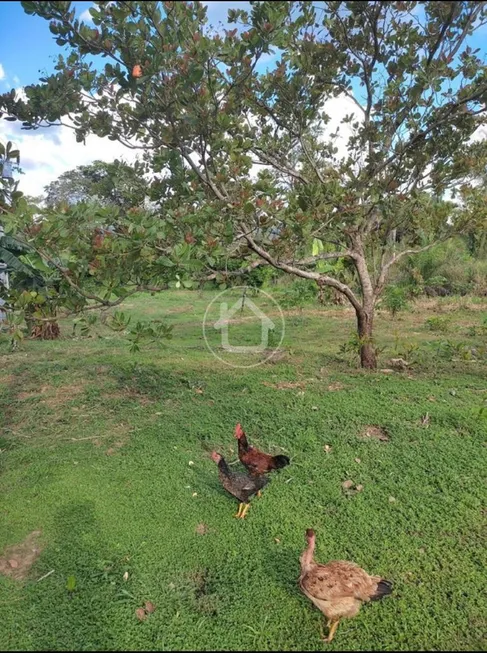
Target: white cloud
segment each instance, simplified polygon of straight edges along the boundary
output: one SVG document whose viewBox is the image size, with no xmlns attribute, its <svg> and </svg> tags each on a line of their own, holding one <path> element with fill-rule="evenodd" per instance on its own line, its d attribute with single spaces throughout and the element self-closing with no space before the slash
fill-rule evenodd
<svg viewBox="0 0 487 653">
<path fill-rule="evenodd" d="M 87 23 L 91 23 L 93 22 L 92 17 L 88 8 L 86 10 L 82 12 L 79 18 L 81 22 L 82 21 Z"/>
<path fill-rule="evenodd" d="M 3 80 L 6 76 L 4 69 L 1 63 L 0 64 L 0 80 Z"/>
<path fill-rule="evenodd" d="M 62 173 L 81 165 L 86 165 L 95 160 L 112 161 L 117 158 L 130 162 L 134 161 L 139 150 L 132 150 L 116 142 L 90 135 L 86 139 L 86 144 L 76 143 L 74 131 L 67 127 L 54 127 L 32 131 L 21 130 L 21 123 L 0 121 L 0 142 L 11 141 L 20 151 L 20 163 L 24 173 L 19 178 L 19 189 L 25 194 L 33 196 L 42 195 L 45 186 L 59 177 Z"/>
</svg>

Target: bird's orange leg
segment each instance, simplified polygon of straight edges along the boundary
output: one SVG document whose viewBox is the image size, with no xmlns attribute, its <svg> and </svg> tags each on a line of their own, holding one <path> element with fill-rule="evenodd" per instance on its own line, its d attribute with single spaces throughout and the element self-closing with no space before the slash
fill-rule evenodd
<svg viewBox="0 0 487 653">
<path fill-rule="evenodd" d="M 339 623 L 339 620 L 332 622 L 331 627 L 329 631 L 328 637 L 324 640 L 325 642 L 330 643 L 333 639 Z"/>
<path fill-rule="evenodd" d="M 248 504 L 243 504 L 244 506 L 244 508 L 240 515 L 240 518 L 243 519 L 244 519 L 250 506 L 250 503 L 246 503 Z"/>
<path fill-rule="evenodd" d="M 240 502 L 238 511 L 236 515 L 235 516 L 234 514 L 235 518 L 240 518 L 241 516 L 242 511 L 245 504 Z"/>
</svg>

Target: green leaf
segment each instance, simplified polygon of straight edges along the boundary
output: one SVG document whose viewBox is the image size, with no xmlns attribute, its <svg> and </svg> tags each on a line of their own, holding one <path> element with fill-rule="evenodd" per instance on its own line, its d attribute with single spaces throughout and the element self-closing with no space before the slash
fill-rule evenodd
<svg viewBox="0 0 487 653">
<path fill-rule="evenodd" d="M 322 252 L 323 252 L 324 248 L 323 242 L 319 239 L 314 237 L 312 247 L 312 256 L 316 256 Z"/>
<path fill-rule="evenodd" d="M 73 592 L 75 590 L 76 586 L 76 578 L 74 575 L 70 575 L 67 579 L 66 588 L 69 592 Z"/>
<path fill-rule="evenodd" d="M 12 271 L 25 274 L 29 276 L 33 276 L 32 270 L 21 261 L 20 258 L 11 253 L 10 251 L 1 246 L 0 247 L 0 260 L 7 264 L 8 269 Z"/>
</svg>

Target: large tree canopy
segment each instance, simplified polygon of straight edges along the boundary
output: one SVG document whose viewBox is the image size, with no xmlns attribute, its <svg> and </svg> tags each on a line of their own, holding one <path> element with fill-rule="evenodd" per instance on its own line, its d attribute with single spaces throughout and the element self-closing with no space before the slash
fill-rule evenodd
<svg viewBox="0 0 487 653">
<path fill-rule="evenodd" d="M 23 121 L 26 130 L 65 121 L 74 129 L 80 142 L 91 132 L 141 150 L 148 169 L 159 174 L 156 189 L 165 210 L 161 221 L 190 246 L 191 252 L 211 268 L 218 264 L 223 245 L 227 256 L 248 261 L 245 268 L 265 264 L 334 288 L 348 299 L 356 311 L 363 366 L 375 367 L 372 333 L 375 305 L 383 290 L 391 266 L 402 257 L 424 249 L 484 218 L 483 200 L 475 180 L 486 164 L 486 142 L 475 138 L 487 115 L 487 68 L 480 52 L 469 45 L 473 33 L 487 22 L 485 2 L 287 2 L 251 2 L 251 11 L 229 10 L 229 20 L 236 28 L 217 32 L 206 25 L 206 8 L 201 2 L 96 2 L 91 11 L 94 28 L 77 20 L 69 2 L 22 2 L 25 12 L 45 17 L 59 45 L 69 47 L 69 56 L 59 58 L 56 73 L 25 89 L 27 101 L 6 93 L 0 100 L 0 110 Z M 359 291 L 336 278 L 325 261 L 347 259 L 354 268 Z M 279 53 L 276 65 L 266 69 L 264 61 L 271 51 Z M 329 111 L 338 98 L 345 109 L 338 118 Z"/>
<path fill-rule="evenodd" d="M 81 202 L 95 202 L 103 206 L 116 206 L 125 210 L 137 207 L 143 207 L 149 195 L 149 185 L 144 176 L 144 171 L 142 166 L 139 162 L 132 166 L 122 161 L 116 160 L 112 162 L 95 161 L 91 164 L 79 166 L 62 174 L 58 179 L 50 183 L 45 189 L 47 206 L 54 207 L 63 204 L 71 205 Z"/>
</svg>

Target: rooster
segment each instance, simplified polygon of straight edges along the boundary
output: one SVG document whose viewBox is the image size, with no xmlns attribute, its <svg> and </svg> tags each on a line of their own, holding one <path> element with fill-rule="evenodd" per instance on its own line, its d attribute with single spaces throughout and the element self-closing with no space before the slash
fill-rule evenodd
<svg viewBox="0 0 487 653">
<path fill-rule="evenodd" d="M 260 476 L 274 470 L 280 469 L 290 464 L 290 460 L 287 456 L 281 455 L 273 456 L 260 451 L 249 444 L 245 433 L 240 424 L 237 424 L 235 430 L 235 436 L 238 441 L 238 454 L 241 462 L 253 476 Z"/>
<path fill-rule="evenodd" d="M 244 519 L 250 506 L 250 497 L 257 493 L 267 484 L 268 480 L 266 477 L 253 477 L 246 474 L 232 472 L 224 458 L 214 450 L 211 455 L 212 460 L 218 465 L 219 475 L 220 482 L 227 491 L 240 501 L 238 513 L 234 517 Z"/>
<path fill-rule="evenodd" d="M 327 638 L 323 641 L 331 643 L 341 618 L 351 618 L 357 615 L 363 602 L 380 599 L 392 592 L 392 583 L 377 576 L 371 576 L 354 563 L 343 561 L 332 561 L 323 565 L 314 561 L 313 557 L 315 546 L 315 532 L 310 528 L 306 531 L 307 547 L 300 557 L 301 572 L 299 582 L 302 592 L 327 616 L 329 632 Z"/>
</svg>

